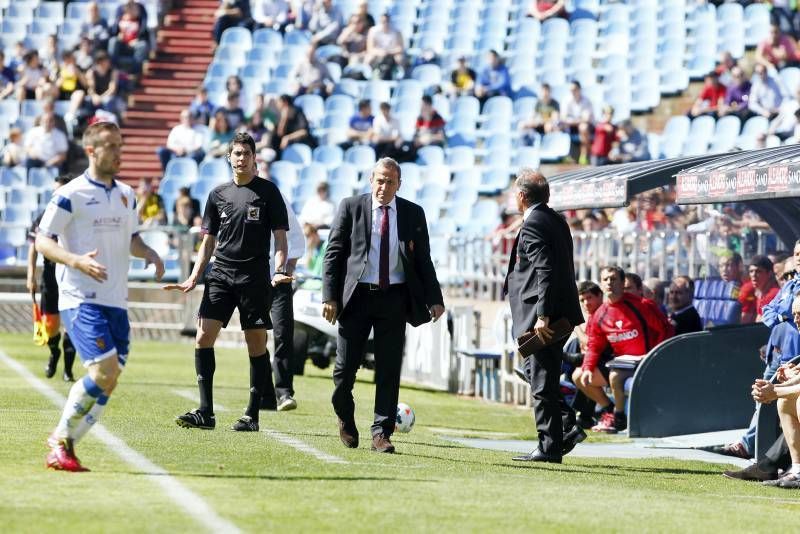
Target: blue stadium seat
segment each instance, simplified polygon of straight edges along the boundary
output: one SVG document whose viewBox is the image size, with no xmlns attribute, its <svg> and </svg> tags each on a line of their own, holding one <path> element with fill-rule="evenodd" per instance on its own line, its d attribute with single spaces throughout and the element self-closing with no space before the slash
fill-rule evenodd
<svg viewBox="0 0 800 534">
<path fill-rule="evenodd" d="M 0 246 L 15 248 L 22 246 L 27 242 L 27 227 L 20 224 L 14 224 L 16 225 L 0 226 Z M 6 222 L 10 222 L 7 219 Z"/>
<path fill-rule="evenodd" d="M 287 161 L 302 166 L 308 165 L 312 160 L 312 151 L 310 147 L 304 144 L 299 143 L 295 143 L 288 146 L 282 153 L 282 161 Z"/>
<path fill-rule="evenodd" d="M 71 2 L 66 5 L 66 18 L 72 20 L 82 22 L 88 18 L 89 2 Z"/>
<path fill-rule="evenodd" d="M 490 168 L 482 174 L 481 184 L 479 187 L 479 193 L 492 195 L 497 194 L 508 188 L 510 181 L 510 173 L 508 168 Z"/>
<path fill-rule="evenodd" d="M 569 134 L 562 132 L 551 132 L 545 134 L 542 138 L 540 149 L 540 159 L 544 162 L 556 162 L 566 157 L 569 153 L 571 142 Z"/>
<path fill-rule="evenodd" d="M 417 152 L 417 164 L 422 165 L 442 165 L 445 161 L 445 155 L 444 151 L 441 147 L 434 145 L 428 145 L 420 148 Z"/>
<path fill-rule="evenodd" d="M 9 225 L 29 227 L 32 223 L 32 217 L 31 215 L 32 207 L 23 205 L 14 205 L 9 203 L 3 213 L 3 222 Z"/>
<path fill-rule="evenodd" d="M 539 149 L 536 147 L 520 147 L 517 151 L 514 161 L 514 168 L 519 169 L 524 167 L 528 167 L 536 170 L 540 164 Z"/>
<path fill-rule="evenodd" d="M 451 187 L 454 191 L 464 189 L 464 190 L 477 191 L 481 183 L 481 170 L 476 167 L 455 171 Z"/>
<path fill-rule="evenodd" d="M 315 185 L 323 181 L 327 181 L 328 170 L 323 164 L 312 162 L 301 169 L 299 177 L 299 182 L 309 182 L 315 184 Z"/>
<path fill-rule="evenodd" d="M 237 75 L 239 70 L 239 66 L 235 64 L 226 62 L 214 62 L 209 65 L 206 75 L 205 80 L 210 81 L 216 79 L 225 81 L 229 76 Z"/>
<path fill-rule="evenodd" d="M 193 183 L 197 180 L 198 170 L 198 166 L 194 159 L 187 157 L 177 157 L 171 159 L 167 165 L 164 174 L 164 178 L 172 179 L 179 183 L 186 185 Z"/>
<path fill-rule="evenodd" d="M 466 146 L 461 146 L 448 149 L 446 156 L 446 162 L 452 172 L 468 169 L 474 167 L 475 163 L 475 153 L 472 147 Z"/>
<path fill-rule="evenodd" d="M 686 156 L 702 155 L 706 153 L 713 136 L 715 127 L 715 122 L 713 117 L 705 115 L 696 117 L 692 120 L 689 131 L 686 137 L 681 155 Z"/>
<path fill-rule="evenodd" d="M 23 188 L 26 184 L 26 173 L 24 167 L 3 167 L 0 171 L 0 186 L 8 188 L 12 188 L 16 187 Z"/>
<path fill-rule="evenodd" d="M 333 94 L 325 100 L 324 104 L 325 106 L 325 113 L 340 113 L 351 117 L 355 112 L 355 101 L 352 96 L 345 94 Z"/>
<path fill-rule="evenodd" d="M 31 168 L 28 172 L 28 184 L 29 186 L 37 189 L 52 188 L 54 184 L 54 180 L 57 175 L 57 168 L 52 168 L 43 167 L 41 168 Z"/>
<path fill-rule="evenodd" d="M 741 128 L 741 121 L 738 116 L 732 115 L 725 115 L 717 121 L 714 133 L 709 150 L 710 153 L 718 153 L 727 152 L 735 148 L 737 139 Z"/>
<path fill-rule="evenodd" d="M 252 48 L 252 36 L 250 31 L 245 28 L 237 27 L 233 27 L 225 30 L 222 34 L 220 41 L 220 46 L 230 46 L 248 49 Z"/>
<path fill-rule="evenodd" d="M 371 146 L 365 145 L 357 145 L 350 148 L 345 152 L 344 157 L 345 162 L 353 164 L 359 172 L 371 171 L 376 161 L 376 155 L 374 150 Z"/>
<path fill-rule="evenodd" d="M 198 169 L 198 181 L 201 182 L 217 185 L 229 181 L 231 172 L 230 167 L 223 159 L 211 159 L 201 163 Z"/>
<path fill-rule="evenodd" d="M 39 197 L 38 191 L 28 188 L 23 189 L 15 188 L 10 190 L 7 201 L 8 205 L 20 208 L 26 209 L 30 212 L 36 210 L 38 207 L 39 202 L 38 195 Z"/>
<path fill-rule="evenodd" d="M 225 45 L 220 45 L 216 50 L 213 59 L 213 63 L 227 63 L 235 65 L 237 68 L 245 65 L 247 58 L 247 53 L 245 49 L 239 46 Z"/>
<path fill-rule="evenodd" d="M 685 140 L 689 132 L 690 126 L 690 121 L 688 117 L 684 116 L 673 116 L 667 122 L 662 136 L 661 153 L 665 158 L 673 158 L 679 156 L 683 148 Z"/>
<path fill-rule="evenodd" d="M 324 102 L 321 96 L 313 94 L 306 94 L 295 97 L 294 104 L 302 109 L 307 119 L 313 128 L 320 125 L 325 114 Z"/>
<path fill-rule="evenodd" d="M 290 188 L 297 184 L 298 180 L 298 173 L 296 164 L 286 161 L 273 161 L 270 165 L 270 178 L 277 183 L 282 189 L 286 187 Z"/>
<path fill-rule="evenodd" d="M 422 184 L 438 184 L 446 189 L 450 187 L 451 179 L 451 174 L 449 166 L 445 164 L 439 165 L 430 165 L 422 167 L 421 171 L 423 174 Z"/>
<path fill-rule="evenodd" d="M 757 135 L 764 134 L 768 131 L 769 122 L 764 116 L 753 116 L 746 121 L 737 140 L 737 146 L 744 150 L 755 149 Z"/>
<path fill-rule="evenodd" d="M 276 30 L 269 28 L 261 28 L 254 31 L 252 35 L 253 46 L 253 50 L 260 49 L 273 51 L 282 49 L 283 45 L 283 36 Z"/>
<path fill-rule="evenodd" d="M 284 36 L 284 46 L 307 46 L 310 42 L 310 36 L 308 32 L 302 31 L 293 31 L 287 32 Z"/>
<path fill-rule="evenodd" d="M 423 87 L 429 87 L 439 85 L 442 83 L 442 72 L 440 66 L 433 64 L 424 64 L 416 67 L 412 70 L 412 78 L 419 81 Z"/>
<path fill-rule="evenodd" d="M 347 184 L 351 187 L 355 187 L 358 185 L 360 172 L 358 168 L 351 163 L 343 163 L 331 172 L 331 183 Z M 403 179 L 404 183 L 405 179 Z"/>
<path fill-rule="evenodd" d="M 343 151 L 339 146 L 333 145 L 323 145 L 314 149 L 312 153 L 312 161 L 325 165 L 330 170 L 334 169 L 343 162 Z"/>
<path fill-rule="evenodd" d="M 770 11 L 767 3 L 754 3 L 747 6 L 744 11 L 745 35 L 745 45 L 749 47 L 754 47 L 769 36 L 770 26 Z"/>
<path fill-rule="evenodd" d="M 800 86 L 800 68 L 794 67 L 785 67 L 779 73 L 779 84 L 781 85 L 782 93 L 785 98 L 794 99 L 798 89 Z"/>
</svg>

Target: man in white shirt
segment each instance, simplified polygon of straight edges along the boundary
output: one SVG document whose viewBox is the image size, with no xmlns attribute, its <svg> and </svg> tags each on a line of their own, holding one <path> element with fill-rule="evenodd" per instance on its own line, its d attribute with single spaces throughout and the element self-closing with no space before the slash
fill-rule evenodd
<svg viewBox="0 0 800 534">
<path fill-rule="evenodd" d="M 371 142 L 376 153 L 378 159 L 385 157 L 394 157 L 402 143 L 402 139 L 400 135 L 400 126 L 398 120 L 391 115 L 391 106 L 386 102 L 380 103 L 380 113 L 374 118 L 371 134 Z"/>
<path fill-rule="evenodd" d="M 367 37 L 365 62 L 374 68 L 384 64 L 389 68 L 398 65 L 402 65 L 404 61 L 404 44 L 403 37 L 400 32 L 392 27 L 389 15 L 385 14 L 381 16 L 379 23 L 368 30 Z"/>
<path fill-rule="evenodd" d="M 288 23 L 288 18 L 290 6 L 286 0 L 255 0 L 251 2 L 252 4 L 252 16 L 256 23 L 262 27 L 271 28 L 282 31 Z"/>
<path fill-rule="evenodd" d="M 334 5 L 332 0 L 319 0 L 310 19 L 308 28 L 313 34 L 311 40 L 312 44 L 319 46 L 329 44 L 335 44 L 338 37 L 341 32 L 344 25 L 344 18 L 339 7 Z"/>
<path fill-rule="evenodd" d="M 757 64 L 754 68 L 751 91 L 748 101 L 748 108 L 755 114 L 771 119 L 777 116 L 781 105 L 782 99 L 780 88 L 777 83 L 769 74 L 766 68 L 763 64 Z"/>
<path fill-rule="evenodd" d="M 86 470 L 74 454 L 74 446 L 101 416 L 128 356 L 130 328 L 127 315 L 128 270 L 131 254 L 155 265 L 156 280 L 164 274 L 164 266 L 157 253 L 143 242 L 137 231 L 136 195 L 131 187 L 114 179 L 121 165 L 122 138 L 118 127 L 112 123 L 97 123 L 87 129 L 83 137 L 83 146 L 89 160 L 89 167 L 85 173 L 59 189 L 52 198 L 41 220 L 35 242 L 36 250 L 56 264 L 59 283 L 59 310 L 67 331 L 88 374 L 72 385 L 60 421 L 48 440 L 47 466 L 54 469 L 77 472 Z"/>
<path fill-rule="evenodd" d="M 25 163 L 26 169 L 41 167 L 58 167 L 63 171 L 68 149 L 68 142 L 64 133 L 55 128 L 55 116 L 51 113 L 46 113 L 41 116 L 40 125 L 30 129 L 25 137 L 24 145 L 27 158 Z"/>
<path fill-rule="evenodd" d="M 579 153 L 578 162 L 581 164 L 588 164 L 588 158 L 589 148 L 591 141 L 593 117 L 593 108 L 590 100 L 582 94 L 581 84 L 576 80 L 571 82 L 570 87 L 571 97 L 567 99 L 562 108 L 562 121 L 565 131 L 569 132 L 574 144 L 577 140 L 579 144 Z"/>
<path fill-rule="evenodd" d="M 203 147 L 205 139 L 205 132 L 203 127 L 195 125 L 193 117 L 189 109 L 184 109 L 180 115 L 180 123 L 172 128 L 168 136 L 166 146 L 157 148 L 157 153 L 164 171 L 168 163 L 173 157 L 190 157 L 195 160 L 198 164 L 203 161 L 205 154 Z"/>
<path fill-rule="evenodd" d="M 303 224 L 311 224 L 317 228 L 322 227 L 329 227 L 333 220 L 335 212 L 335 205 L 328 199 L 329 191 L 329 185 L 324 181 L 317 184 L 316 195 L 309 197 L 303 206 L 299 218 Z"/>
</svg>

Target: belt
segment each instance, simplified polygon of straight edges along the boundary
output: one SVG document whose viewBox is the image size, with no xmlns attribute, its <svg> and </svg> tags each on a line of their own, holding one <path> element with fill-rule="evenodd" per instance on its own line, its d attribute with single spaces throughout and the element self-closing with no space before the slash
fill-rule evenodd
<svg viewBox="0 0 800 534">
<path fill-rule="evenodd" d="M 378 284 L 367 283 L 359 282 L 357 285 L 369 291 L 383 291 Z M 388 290 L 396 289 L 405 285 L 405 283 L 398 283 L 394 284 L 390 284 Z"/>
</svg>

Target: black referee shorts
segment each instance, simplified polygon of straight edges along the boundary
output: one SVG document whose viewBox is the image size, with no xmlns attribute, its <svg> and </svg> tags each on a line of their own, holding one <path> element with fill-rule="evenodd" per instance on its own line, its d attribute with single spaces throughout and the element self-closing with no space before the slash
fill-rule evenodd
<svg viewBox="0 0 800 534">
<path fill-rule="evenodd" d="M 272 289 L 266 274 L 261 278 L 251 279 L 248 283 L 238 284 L 219 276 L 215 276 L 213 271 L 207 276 L 203 296 L 198 313 L 198 317 L 222 321 L 223 327 L 227 326 L 235 308 L 239 309 L 240 321 L 242 330 L 255 329 L 273 329 L 269 314 L 272 297 Z"/>
</svg>

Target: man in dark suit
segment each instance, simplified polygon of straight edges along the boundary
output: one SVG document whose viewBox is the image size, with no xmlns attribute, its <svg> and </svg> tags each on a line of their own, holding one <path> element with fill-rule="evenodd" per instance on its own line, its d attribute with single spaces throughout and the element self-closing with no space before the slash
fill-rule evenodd
<svg viewBox="0 0 800 534">
<path fill-rule="evenodd" d="M 414 327 L 439 318 L 444 311 L 443 298 L 431 259 L 425 214 L 421 207 L 395 195 L 400 186 L 400 166 L 392 158 L 382 158 L 375 164 L 370 180 L 372 193 L 343 199 L 331 229 L 323 266 L 323 316 L 333 324 L 339 320 L 336 361 L 333 374 L 335 389 L 331 400 L 338 419 L 341 440 L 347 447 L 357 448 L 359 436 L 354 417 L 355 406 L 352 391 L 357 371 L 362 361 L 369 332 L 374 328 L 375 366 L 375 386 L 374 423 L 371 428 L 373 450 L 389 453 L 395 452 L 390 438 L 395 426 L 406 321 Z"/>
<path fill-rule="evenodd" d="M 529 379 L 539 440 L 538 448 L 529 454 L 512 458 L 518 461 L 529 461 L 561 463 L 563 456 L 587 436 L 576 422 L 574 410 L 565 402 L 559 386 L 564 339 L 553 339 L 554 331 L 549 325 L 565 317 L 573 327 L 584 322 L 579 304 L 573 262 L 572 236 L 565 219 L 548 206 L 549 186 L 545 176 L 531 169 L 524 168 L 517 174 L 515 194 L 519 210 L 523 213 L 523 223 L 512 250 L 505 289 L 508 293 L 511 307 L 513 337 L 518 338 L 531 329 L 544 341 L 551 343 L 525 360 L 525 374 Z"/>
</svg>

